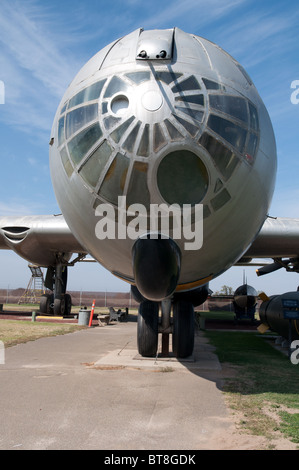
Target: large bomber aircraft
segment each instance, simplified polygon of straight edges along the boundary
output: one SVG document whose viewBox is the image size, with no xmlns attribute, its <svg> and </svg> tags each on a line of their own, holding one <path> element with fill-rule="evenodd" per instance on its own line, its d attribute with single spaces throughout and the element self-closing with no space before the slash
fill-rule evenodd
<svg viewBox="0 0 299 470">
<path fill-rule="evenodd" d="M 137 331 L 139 354 L 150 357 L 157 353 L 158 334 L 162 332 L 165 342 L 172 333 L 173 352 L 179 358 L 192 354 L 194 342 L 194 307 L 207 299 L 209 282 L 234 265 L 248 265 L 258 258 L 273 258 L 273 263 L 259 269 L 261 275 L 283 267 L 299 273 L 299 220 L 268 217 L 268 212 L 275 184 L 276 166 L 276 144 L 269 115 L 252 81 L 241 65 L 217 45 L 200 37 L 175 28 L 165 30 L 137 30 L 111 43 L 95 55 L 79 72 L 67 89 L 58 107 L 50 137 L 50 170 L 55 193 L 62 215 L 52 215 L 0 218 L 0 248 L 13 250 L 31 263 L 47 268 L 46 285 L 53 293 L 42 298 L 41 311 L 62 315 L 70 310 L 71 300 L 67 292 L 67 268 L 89 255 L 115 275 L 131 284 L 132 293 L 140 304 Z M 299 331 L 294 321 L 294 332 Z"/>
</svg>

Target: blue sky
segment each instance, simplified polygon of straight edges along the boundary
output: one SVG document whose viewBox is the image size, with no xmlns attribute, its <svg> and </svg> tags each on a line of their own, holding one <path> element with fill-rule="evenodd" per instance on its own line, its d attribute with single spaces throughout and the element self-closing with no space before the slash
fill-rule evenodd
<svg viewBox="0 0 299 470">
<path fill-rule="evenodd" d="M 0 13 L 0 79 L 5 87 L 5 103 L 0 105 L 0 155 L 1 163 L 0 196 L 0 215 L 48 214 L 61 212 L 56 202 L 49 174 L 48 153 L 50 132 L 56 109 L 67 86 L 81 67 L 99 50 L 112 41 L 140 27 L 147 29 L 178 27 L 187 32 L 197 34 L 217 43 L 243 65 L 251 77 L 268 109 L 276 135 L 278 155 L 278 168 L 276 188 L 270 214 L 287 217 L 299 217 L 299 157 L 298 153 L 299 105 L 291 104 L 291 82 L 299 79 L 299 5 L 298 1 L 260 0 L 153 0 L 149 2 L 138 0 L 116 0 L 112 2 L 89 0 L 65 0 L 46 2 L 39 0 L 1 0 Z M 71 268 L 69 288 L 95 290 L 128 290 L 127 284 L 117 280 L 100 266 L 87 264 Z M 26 286 L 30 277 L 26 262 L 7 251 L 0 253 L 0 288 Z M 296 289 L 299 282 L 299 275 L 280 272 L 258 279 L 252 269 L 246 269 L 247 281 L 270 294 Z M 211 288 L 216 291 L 226 284 L 236 288 L 242 282 L 243 268 L 233 268 L 212 283 Z"/>
</svg>

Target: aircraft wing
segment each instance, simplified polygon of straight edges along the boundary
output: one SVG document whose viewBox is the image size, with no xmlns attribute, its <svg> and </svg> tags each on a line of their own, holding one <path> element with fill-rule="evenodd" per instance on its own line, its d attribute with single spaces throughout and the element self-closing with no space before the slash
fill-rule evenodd
<svg viewBox="0 0 299 470">
<path fill-rule="evenodd" d="M 75 237 L 70 230 L 62 214 L 57 215 L 27 216 L 19 217 L 9 216 L 0 218 L 0 249 L 10 249 L 33 264 L 46 267 L 56 264 L 56 254 L 70 255 L 75 253 L 88 254 L 86 250 Z M 257 258 L 272 259 L 282 267 L 287 267 L 285 263 L 299 259 L 299 219 L 268 217 L 255 240 L 237 264 L 242 265 L 249 265 L 251 260 Z"/>
<path fill-rule="evenodd" d="M 237 264 L 242 265 L 250 264 L 252 259 L 259 258 L 272 258 L 275 262 L 265 266 L 257 271 L 257 275 L 267 274 L 283 267 L 290 271 L 299 272 L 299 219 L 291 218 L 268 217 L 262 227 L 257 237 L 250 247 Z M 255 262 L 251 265 L 257 265 Z"/>
<path fill-rule="evenodd" d="M 0 218 L 0 249 L 9 249 L 15 251 L 17 254 L 31 263 L 43 267 L 48 267 L 56 264 L 58 255 L 64 257 L 65 259 L 70 258 L 73 253 L 88 254 L 71 232 L 63 216 L 61 215 L 48 215 L 44 216 L 4 217 Z"/>
</svg>

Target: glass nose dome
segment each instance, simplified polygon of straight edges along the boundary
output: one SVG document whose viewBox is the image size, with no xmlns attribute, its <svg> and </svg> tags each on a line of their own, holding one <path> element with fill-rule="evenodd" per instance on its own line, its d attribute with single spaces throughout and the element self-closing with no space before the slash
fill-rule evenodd
<svg viewBox="0 0 299 470">
<path fill-rule="evenodd" d="M 94 194 L 95 201 L 100 198 L 117 206 L 118 196 L 126 195 L 128 204 L 141 201 L 146 206 L 150 205 L 151 197 L 148 182 L 153 160 L 160 161 L 156 174 L 158 189 L 163 200 L 169 204 L 198 204 L 204 200 L 211 184 L 215 189 L 210 201 L 204 201 L 207 214 L 219 209 L 230 200 L 229 190 L 226 186 L 242 161 L 253 166 L 257 152 L 259 140 L 259 126 L 257 109 L 249 100 L 226 89 L 224 85 L 205 78 L 181 72 L 172 72 L 153 69 L 124 73 L 119 76 L 114 75 L 100 80 L 80 91 L 62 106 L 57 125 L 58 147 L 63 165 L 69 179 L 76 172 Z M 210 162 L 217 173 L 215 182 L 207 169 L 211 167 Z M 155 117 L 152 121 L 144 119 L 144 112 Z M 182 143 L 189 141 L 189 151 Z M 162 151 L 164 156 L 160 162 Z"/>
<path fill-rule="evenodd" d="M 180 204 L 178 205 L 189 204 L 194 205 L 202 201 L 208 189 L 209 179 L 206 167 L 198 156 L 192 152 L 187 150 L 179 150 L 167 154 L 162 160 L 158 168 L 157 177 L 158 188 L 164 200 L 169 204 Z"/>
</svg>

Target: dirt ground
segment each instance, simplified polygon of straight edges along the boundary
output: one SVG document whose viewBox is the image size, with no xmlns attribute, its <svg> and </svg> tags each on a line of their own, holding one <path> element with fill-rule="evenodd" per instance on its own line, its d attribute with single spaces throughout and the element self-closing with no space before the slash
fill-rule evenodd
<svg viewBox="0 0 299 470">
<path fill-rule="evenodd" d="M 214 450 L 298 450 L 298 444 L 294 443 L 287 439 L 278 431 L 271 431 L 272 436 L 270 440 L 268 437 L 253 435 L 245 430 L 244 429 L 241 424 L 246 418 L 243 413 L 237 410 L 232 410 L 229 399 L 225 399 L 229 412 L 229 419 L 231 423 L 225 434 L 226 435 L 220 434 L 217 430 L 210 443 L 212 445 Z M 221 374 L 224 377 L 234 376 L 234 370 L 227 366 L 222 368 Z M 263 412 L 270 415 L 279 425 L 279 419 L 276 413 L 265 408 Z"/>
</svg>

